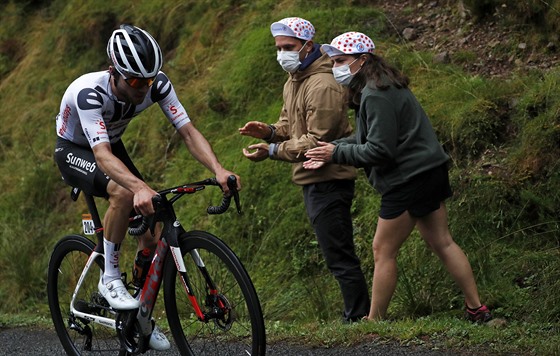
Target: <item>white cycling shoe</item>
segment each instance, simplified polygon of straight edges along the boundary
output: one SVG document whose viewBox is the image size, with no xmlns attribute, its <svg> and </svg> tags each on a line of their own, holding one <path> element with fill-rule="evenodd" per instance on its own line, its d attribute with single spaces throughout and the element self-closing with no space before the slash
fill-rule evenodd
<svg viewBox="0 0 560 356">
<path fill-rule="evenodd" d="M 155 326 L 149 340 L 149 347 L 154 350 L 158 351 L 162 351 L 170 349 L 170 343 L 163 332 L 156 326 Z"/>
<path fill-rule="evenodd" d="M 100 293 L 107 301 L 111 307 L 117 310 L 129 310 L 136 309 L 140 307 L 140 302 L 132 297 L 124 285 L 121 279 L 116 279 L 107 283 L 103 283 L 101 278 L 99 282 L 98 287 Z"/>
</svg>

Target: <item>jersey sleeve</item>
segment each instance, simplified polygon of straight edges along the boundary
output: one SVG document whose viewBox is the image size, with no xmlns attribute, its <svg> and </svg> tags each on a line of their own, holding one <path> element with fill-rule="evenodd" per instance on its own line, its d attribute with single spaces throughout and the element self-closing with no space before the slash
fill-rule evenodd
<svg viewBox="0 0 560 356">
<path fill-rule="evenodd" d="M 152 90 L 151 96 L 153 101 L 158 103 L 163 112 L 169 121 L 177 130 L 189 122 L 191 121 L 185 109 L 178 98 L 171 82 L 167 76 L 161 71 L 157 76 L 151 90 Z"/>
<path fill-rule="evenodd" d="M 109 135 L 102 115 L 103 107 L 103 96 L 97 91 L 92 88 L 82 88 L 77 94 L 76 99 L 78 116 L 83 130 L 83 132 L 91 147 L 103 142 L 109 143 L 110 141 Z"/>
</svg>

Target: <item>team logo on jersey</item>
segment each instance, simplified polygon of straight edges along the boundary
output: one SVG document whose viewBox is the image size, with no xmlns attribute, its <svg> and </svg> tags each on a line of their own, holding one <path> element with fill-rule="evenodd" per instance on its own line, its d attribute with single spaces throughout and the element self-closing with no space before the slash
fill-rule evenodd
<svg viewBox="0 0 560 356">
<path fill-rule="evenodd" d="M 75 156 L 73 153 L 68 153 L 66 157 L 66 163 L 68 163 L 70 168 L 80 172 L 86 175 L 87 175 L 87 171 L 92 173 L 95 171 L 96 167 L 96 162 L 90 162 L 89 160 L 79 157 Z"/>
<path fill-rule="evenodd" d="M 71 107 L 70 109 L 69 105 L 66 105 L 62 115 L 62 122 L 61 126 L 59 130 L 59 135 L 63 136 L 66 132 L 68 128 L 68 121 L 71 114 Z"/>
<path fill-rule="evenodd" d="M 98 92 L 93 89 L 89 88 L 85 88 L 79 92 L 77 99 L 78 107 L 83 110 L 88 110 L 97 109 L 101 108 L 103 104 L 103 100 L 102 96 Z"/>
<path fill-rule="evenodd" d="M 169 80 L 164 74 L 160 73 L 157 76 L 151 90 L 151 97 L 153 102 L 158 102 L 167 96 L 171 92 L 172 88 L 171 82 Z"/>
</svg>

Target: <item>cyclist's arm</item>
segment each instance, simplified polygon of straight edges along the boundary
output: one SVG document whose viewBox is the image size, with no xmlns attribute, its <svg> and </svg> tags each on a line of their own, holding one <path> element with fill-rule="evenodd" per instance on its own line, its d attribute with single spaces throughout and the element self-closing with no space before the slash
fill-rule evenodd
<svg viewBox="0 0 560 356">
<path fill-rule="evenodd" d="M 196 159 L 214 174 L 225 192 L 229 194 L 229 189 L 227 185 L 227 178 L 232 174 L 237 177 L 238 189 L 241 187 L 239 177 L 233 173 L 223 168 L 205 137 L 194 127 L 185 109 L 178 98 L 171 82 L 167 76 L 161 71 L 157 77 L 151 92 L 152 99 L 158 103 L 171 124 L 173 125 L 182 137 L 185 144 L 192 155 Z"/>
<path fill-rule="evenodd" d="M 151 90 L 151 99 L 155 102 L 157 102 L 170 123 L 178 130 L 181 127 L 191 121 L 188 114 L 178 98 L 173 86 L 168 77 L 161 71 L 156 78 L 156 80 Z"/>
<path fill-rule="evenodd" d="M 144 182 L 131 173 L 124 163 L 113 154 L 109 143 L 103 142 L 96 145 L 92 148 L 97 163 L 100 169 L 116 183 L 134 193 L 134 208 L 143 215 L 150 215 L 154 213 L 152 202 L 152 197 L 158 193 L 153 190 Z"/>
<path fill-rule="evenodd" d="M 238 183 L 238 191 L 241 187 L 239 177 L 232 172 L 225 169 L 218 160 L 210 144 L 202 134 L 194 126 L 191 121 L 189 122 L 179 128 L 178 131 L 182 137 L 185 144 L 192 155 L 197 160 L 213 173 L 214 173 L 224 192 L 229 194 L 229 189 L 227 185 L 227 178 L 231 175 L 235 175 Z"/>
</svg>

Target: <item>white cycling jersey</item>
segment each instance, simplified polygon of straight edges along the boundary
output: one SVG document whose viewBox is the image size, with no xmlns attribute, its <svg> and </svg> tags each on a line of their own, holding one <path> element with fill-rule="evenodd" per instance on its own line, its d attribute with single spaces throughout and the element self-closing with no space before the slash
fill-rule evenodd
<svg viewBox="0 0 560 356">
<path fill-rule="evenodd" d="M 138 105 L 129 104 L 118 100 L 111 90 L 110 81 L 110 75 L 108 71 L 102 71 L 84 74 L 69 85 L 62 99 L 59 113 L 56 118 L 56 125 L 57 135 L 78 145 L 93 147 L 101 142 L 114 143 L 120 139 L 131 119 L 153 104 L 157 102 L 171 124 L 177 129 L 190 122 L 189 116 L 177 97 L 170 80 L 164 73 L 160 71 L 142 103 Z"/>
</svg>

